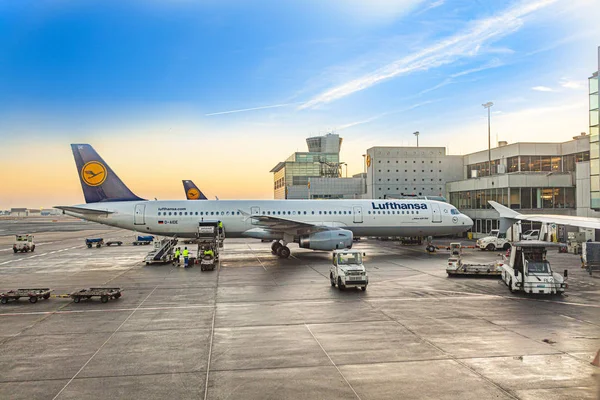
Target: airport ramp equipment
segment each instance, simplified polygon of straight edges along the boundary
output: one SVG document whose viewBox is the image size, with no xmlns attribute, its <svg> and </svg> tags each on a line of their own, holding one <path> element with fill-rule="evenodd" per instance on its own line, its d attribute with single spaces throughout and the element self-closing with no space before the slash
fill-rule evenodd
<svg viewBox="0 0 600 400">
<path fill-rule="evenodd" d="M 479 264 L 465 263 L 462 262 L 462 248 L 461 243 L 455 243 L 451 243 L 449 247 L 450 253 L 446 269 L 448 276 L 471 276 L 494 277 L 501 277 L 501 272 L 500 265 L 503 264 L 499 261 L 492 263 Z"/>
<path fill-rule="evenodd" d="M 178 242 L 177 238 L 164 238 L 160 240 L 154 241 L 154 249 L 148 253 L 145 259 L 146 266 L 153 263 L 170 263 L 173 259 L 173 255 L 174 249 Z"/>
<path fill-rule="evenodd" d="M 75 303 L 79 303 L 83 299 L 90 299 L 93 297 L 100 297 L 101 303 L 107 303 L 110 298 L 115 299 L 115 300 L 121 297 L 122 293 L 122 288 L 86 288 L 70 293 L 69 295 Z"/>
<path fill-rule="evenodd" d="M 585 269 L 591 276 L 593 272 L 600 272 L 600 242 L 583 242 L 581 246 L 582 246 L 582 252 L 581 256 L 582 268 L 586 268 Z"/>
<path fill-rule="evenodd" d="M 135 241 L 132 242 L 133 245 L 148 245 L 154 241 L 154 236 L 150 235 L 143 236 L 139 235 L 138 235 Z"/>
<path fill-rule="evenodd" d="M 91 249 L 94 245 L 96 248 L 100 248 L 104 243 L 104 239 L 102 238 L 86 238 L 85 242 L 87 247 Z"/>
<path fill-rule="evenodd" d="M 50 298 L 50 294 L 52 290 L 48 288 L 28 288 L 24 289 L 9 290 L 6 292 L 0 292 L 0 304 L 7 304 L 9 300 L 18 300 L 22 297 L 28 297 L 31 303 L 36 303 L 40 299 L 46 299 Z"/>
<path fill-rule="evenodd" d="M 197 237 L 197 246 L 198 244 L 197 256 L 200 261 L 202 271 L 210 270 L 214 270 L 216 264 L 219 260 L 220 250 L 223 246 L 224 236 L 224 230 L 220 231 L 218 226 L 220 221 L 203 221 L 199 223 Z M 208 256 L 204 256 L 204 250 L 212 250 L 213 254 L 213 257 Z"/>
</svg>

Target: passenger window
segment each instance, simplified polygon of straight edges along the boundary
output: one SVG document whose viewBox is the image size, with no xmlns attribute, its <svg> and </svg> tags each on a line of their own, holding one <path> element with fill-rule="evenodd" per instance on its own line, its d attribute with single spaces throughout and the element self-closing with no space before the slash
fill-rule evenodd
<svg viewBox="0 0 600 400">
<path fill-rule="evenodd" d="M 311 212 L 314 216 L 315 212 L 314 211 Z"/>
<path fill-rule="evenodd" d="M 214 213 L 212 210 L 210 214 L 211 216 L 215 214 Z"/>
<path fill-rule="evenodd" d="M 304 211 L 304 215 L 308 214 L 306 213 L 308 212 Z"/>
<path fill-rule="evenodd" d="M 330 216 L 332 213 L 332 211 L 329 211 Z"/>
<path fill-rule="evenodd" d="M 187 212 L 184 213 L 187 217 L 188 213 Z"/>
<path fill-rule="evenodd" d="M 161 214 L 161 212 L 158 212 L 158 216 L 162 215 Z"/>
</svg>

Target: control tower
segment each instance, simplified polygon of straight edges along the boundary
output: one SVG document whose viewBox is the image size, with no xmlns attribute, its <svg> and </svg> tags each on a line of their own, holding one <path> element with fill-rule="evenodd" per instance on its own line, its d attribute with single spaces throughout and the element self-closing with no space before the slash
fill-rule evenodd
<svg viewBox="0 0 600 400">
<path fill-rule="evenodd" d="M 338 134 L 330 133 L 323 136 L 318 136 L 307 138 L 306 141 L 308 146 L 309 152 L 320 153 L 335 153 L 339 154 L 340 152 L 342 141 Z"/>
</svg>

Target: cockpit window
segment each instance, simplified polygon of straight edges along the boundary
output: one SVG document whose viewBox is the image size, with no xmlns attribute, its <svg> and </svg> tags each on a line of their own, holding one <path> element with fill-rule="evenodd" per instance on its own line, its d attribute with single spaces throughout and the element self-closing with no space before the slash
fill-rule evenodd
<svg viewBox="0 0 600 400">
<path fill-rule="evenodd" d="M 451 209 L 450 211 L 452 215 L 458 215 L 461 213 L 456 209 Z"/>
</svg>

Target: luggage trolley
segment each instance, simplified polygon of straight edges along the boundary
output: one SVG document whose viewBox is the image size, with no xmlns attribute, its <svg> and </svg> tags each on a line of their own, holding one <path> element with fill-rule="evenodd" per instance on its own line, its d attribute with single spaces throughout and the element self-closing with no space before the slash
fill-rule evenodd
<svg viewBox="0 0 600 400">
<path fill-rule="evenodd" d="M 72 298 L 75 303 L 79 303 L 83 299 L 90 299 L 93 297 L 100 297 L 101 303 L 107 303 L 110 298 L 117 299 L 121 297 L 122 293 L 122 288 L 86 288 L 70 293 L 68 296 Z"/>
<path fill-rule="evenodd" d="M 18 300 L 22 297 L 28 297 L 31 304 L 32 303 L 36 303 L 40 299 L 46 299 L 50 298 L 50 294 L 52 290 L 48 288 L 31 288 L 27 289 L 23 289 L 9 290 L 5 292 L 0 293 L 0 303 L 7 304 L 9 300 Z"/>
</svg>

